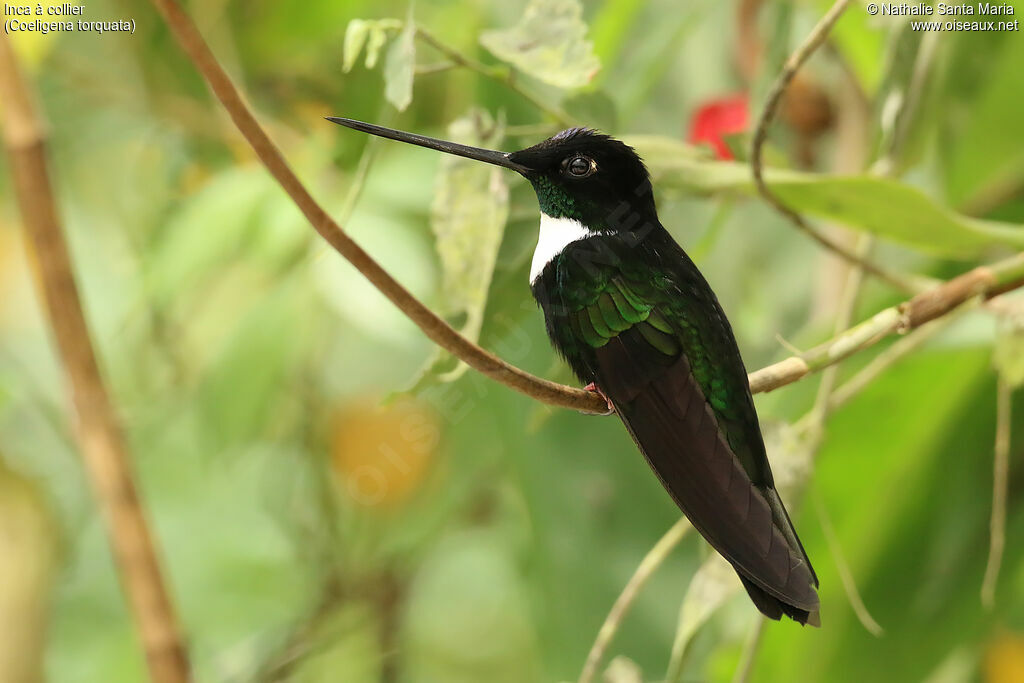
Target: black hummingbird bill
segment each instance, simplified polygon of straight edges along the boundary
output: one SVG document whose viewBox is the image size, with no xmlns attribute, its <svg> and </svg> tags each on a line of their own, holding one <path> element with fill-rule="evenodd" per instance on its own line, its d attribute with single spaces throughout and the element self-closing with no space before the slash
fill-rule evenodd
<svg viewBox="0 0 1024 683">
<path fill-rule="evenodd" d="M 571 128 L 528 148 L 509 153 L 472 147 L 334 116 L 328 120 L 356 130 L 508 168 L 527 178 L 536 192 L 541 213 L 539 234 L 530 269 L 529 287 L 543 313 L 548 336 L 557 352 L 567 361 L 580 382 L 604 396 L 673 500 L 710 545 L 733 565 L 756 608 L 774 620 L 786 615 L 802 624 L 819 625 L 818 580 L 774 485 L 744 366 L 731 326 L 710 286 L 691 259 L 660 223 L 647 170 L 634 149 L 611 137 L 586 128 Z"/>
</svg>

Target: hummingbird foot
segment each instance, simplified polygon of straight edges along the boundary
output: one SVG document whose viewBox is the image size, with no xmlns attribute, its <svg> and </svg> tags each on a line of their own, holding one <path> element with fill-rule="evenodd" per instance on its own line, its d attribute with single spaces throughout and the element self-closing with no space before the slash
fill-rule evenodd
<svg viewBox="0 0 1024 683">
<path fill-rule="evenodd" d="M 603 399 L 605 400 L 607 407 L 607 412 L 601 413 L 599 414 L 603 416 L 613 415 L 616 411 L 611 401 L 597 385 L 593 381 L 584 387 L 584 390 L 595 393 Z"/>
</svg>

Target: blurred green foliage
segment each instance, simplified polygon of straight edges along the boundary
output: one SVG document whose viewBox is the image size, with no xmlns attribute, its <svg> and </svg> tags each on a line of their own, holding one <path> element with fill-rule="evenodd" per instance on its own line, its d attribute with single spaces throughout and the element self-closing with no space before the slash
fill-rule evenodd
<svg viewBox="0 0 1024 683">
<path fill-rule="evenodd" d="M 127 431 L 200 681 L 555 681 L 575 679 L 606 613 L 641 558 L 679 515 L 617 422 L 543 408 L 470 372 L 431 378 L 403 394 L 436 352 L 413 325 L 318 239 L 254 158 L 148 5 L 99 0 L 88 5 L 91 20 L 132 15 L 139 29 L 131 35 L 52 34 L 18 42 L 51 126 L 50 148 L 61 210 L 101 360 Z M 423 3 L 310 0 L 301 4 L 188 2 L 189 11 L 299 175 L 356 240 L 421 298 L 510 362 L 547 377 L 570 379 L 551 352 L 525 282 L 538 219 L 533 193 L 522 181 L 339 129 L 321 117 L 343 115 L 436 135 L 466 136 L 506 150 L 526 146 L 557 130 L 547 110 L 634 140 L 653 168 L 662 221 L 697 259 L 729 313 L 750 370 L 789 355 L 776 336 L 804 348 L 830 337 L 844 271 L 751 195 L 747 167 L 683 143 L 692 111 L 723 94 L 749 93 L 753 112 L 780 62 L 830 3 L 633 2 Z M 856 620 L 813 505 L 790 505 L 821 580 L 822 630 L 769 622 L 753 671 L 753 681 L 1010 681 L 1024 678 L 1024 503 L 1019 454 L 1024 444 L 1024 399 L 1015 400 L 1006 555 L 991 612 L 978 599 L 988 545 L 994 415 L 993 348 L 1007 377 L 1019 369 L 1019 326 L 980 310 L 966 314 L 880 377 L 830 418 L 807 488 L 827 509 L 864 604 L 886 631 L 876 639 Z M 1019 249 L 1024 237 L 1024 40 L 1019 33 L 950 33 L 908 37 L 903 21 L 872 19 L 856 2 L 803 74 L 829 104 L 828 127 L 811 135 L 786 106 L 766 152 L 781 196 L 808 214 L 880 237 L 874 257 L 892 267 L 945 278 Z M 0 167 L 0 470 L 25 495 L 0 494 L 0 519 L 10 521 L 31 500 L 39 552 L 0 553 L 0 567 L 35 566 L 36 590 L 50 590 L 50 626 L 19 655 L 43 659 L 49 681 L 143 681 L 144 664 L 74 444 L 74 426 L 34 286 L 34 263 L 23 241 L 5 167 Z M 664 679 L 685 596 L 682 680 L 730 681 L 757 614 L 745 596 L 707 574 L 687 593 L 707 550 L 691 536 L 653 577 L 629 613 L 610 651 L 636 662 L 647 681 Z M 766 433 L 793 424 L 812 407 L 816 377 L 757 399 Z M 872 281 L 861 293 L 856 320 L 897 301 L 899 295 Z M 6 641 L 40 603 L 0 603 L 0 636 Z M 776 471 L 808 472 L 811 456 L 797 447 L 772 450 Z M 416 25 L 482 68 L 465 68 L 417 36 Z M 886 343 L 843 364 L 841 382 L 887 347 Z M 869 164 L 887 154 L 894 178 L 870 176 Z M 893 126 L 894 97 L 916 101 Z M 757 28 L 758 45 L 741 39 L 744 20 Z M 744 73 L 739 55 L 752 51 L 756 73 Z"/>
</svg>

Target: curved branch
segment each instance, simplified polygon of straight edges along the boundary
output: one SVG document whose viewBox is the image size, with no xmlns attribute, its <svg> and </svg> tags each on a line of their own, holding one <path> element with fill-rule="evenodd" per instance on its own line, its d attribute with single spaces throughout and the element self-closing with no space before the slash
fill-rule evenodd
<svg viewBox="0 0 1024 683">
<path fill-rule="evenodd" d="M 832 27 L 849 4 L 850 0 L 839 0 L 822 18 L 799 47 L 790 55 L 768 93 L 764 106 L 755 128 L 751 152 L 751 164 L 755 186 L 763 198 L 807 236 L 853 265 L 858 265 L 868 272 L 903 292 L 912 294 L 920 291 L 920 287 L 910 279 L 882 268 L 857 254 L 852 250 L 811 226 L 801 215 L 782 202 L 767 186 L 763 177 L 763 149 L 769 127 L 773 120 L 787 88 L 797 72 L 810 56 L 824 41 Z"/>
<path fill-rule="evenodd" d="M 175 0 L 152 0 L 165 19 L 176 38 L 264 165 L 323 238 L 355 267 L 434 342 L 482 374 L 541 402 L 593 414 L 606 414 L 605 401 L 593 393 L 538 378 L 504 361 L 465 338 L 418 300 L 351 239 L 314 199 L 299 180 L 244 102 L 239 93 L 191 21 Z M 901 305 L 887 309 L 820 346 L 761 369 L 749 375 L 751 391 L 755 393 L 771 391 L 831 365 L 897 331 L 906 331 L 951 311 L 966 301 L 978 295 L 988 297 L 1024 285 L 1024 253 L 991 266 L 983 266 L 928 290 Z"/>
<path fill-rule="evenodd" d="M 32 103 L 27 84 L 22 80 L 13 51 L 6 36 L 0 38 L 0 99 L 4 104 L 3 135 L 17 202 L 37 260 L 45 304 L 63 368 L 69 381 L 77 423 L 77 439 L 86 470 L 103 516 L 121 582 L 139 631 L 151 679 L 159 683 L 183 683 L 190 680 L 189 661 L 137 487 L 123 433 L 101 375 L 80 300 L 67 247 L 57 213 L 46 160 L 46 134 Z"/>
</svg>

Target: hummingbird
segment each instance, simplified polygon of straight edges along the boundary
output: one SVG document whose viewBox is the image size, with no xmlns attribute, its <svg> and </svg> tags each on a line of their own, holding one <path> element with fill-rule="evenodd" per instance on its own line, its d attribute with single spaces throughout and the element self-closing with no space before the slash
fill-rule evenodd
<svg viewBox="0 0 1024 683">
<path fill-rule="evenodd" d="M 344 118 L 328 117 L 329 121 L 366 133 L 512 169 L 527 179 L 535 191 L 541 213 L 539 235 L 529 274 L 529 287 L 544 316 L 547 333 L 553 345 L 587 389 L 598 392 L 621 421 L 672 499 L 706 541 L 732 565 L 756 608 L 776 621 L 785 615 L 802 624 L 820 626 L 818 580 L 774 484 L 745 369 L 731 326 L 716 296 L 696 265 L 659 221 L 648 171 L 633 147 L 590 128 L 567 129 L 531 147 L 509 153 L 473 147 Z"/>
</svg>

